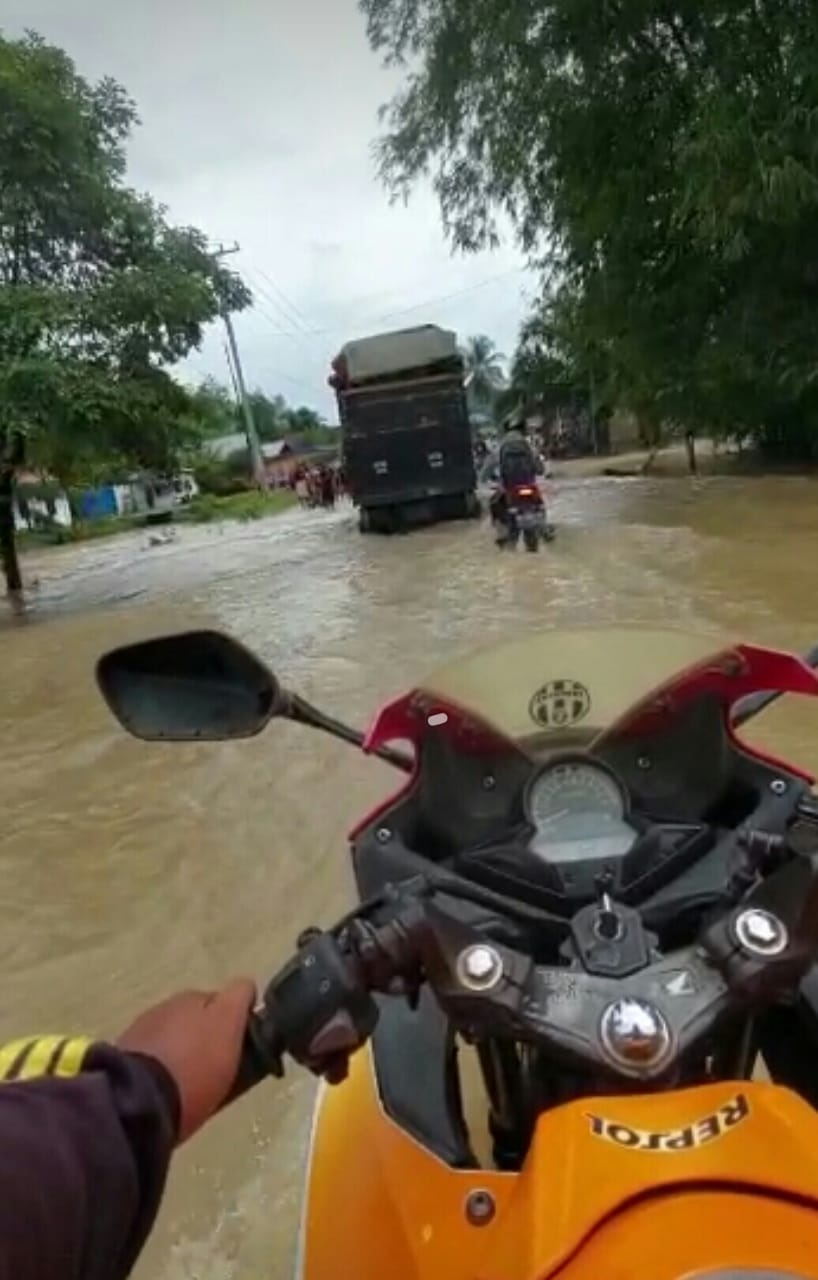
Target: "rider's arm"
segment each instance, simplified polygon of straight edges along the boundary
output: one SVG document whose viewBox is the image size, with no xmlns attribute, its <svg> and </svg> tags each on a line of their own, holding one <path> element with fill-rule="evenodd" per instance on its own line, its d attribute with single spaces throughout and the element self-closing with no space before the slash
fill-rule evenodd
<svg viewBox="0 0 818 1280">
<path fill-rule="evenodd" d="M 28 1062 L 39 1055 L 43 1067 L 62 1074 L 1 1085 L 0 1099 L 0 1278 L 7 1280 L 118 1280 L 127 1276 L 153 1224 L 160 1202 L 179 1124 L 179 1092 L 167 1071 L 155 1060 L 102 1045 L 86 1046 L 85 1042 L 64 1041 L 61 1051 L 52 1038 L 29 1043 Z M 7 1071 L 14 1065 L 9 1054 L 5 1057 Z"/>
<path fill-rule="evenodd" d="M 479 472 L 479 483 L 486 484 L 496 482 L 499 474 L 499 451 L 495 450 L 490 453 L 484 461 Z"/>
<path fill-rule="evenodd" d="M 218 993 L 186 991 L 143 1013 L 119 1039 L 117 1047 L 54 1037 L 19 1042 L 0 1051 L 0 1244 L 0 1280 L 125 1280 L 154 1222 L 174 1145 L 187 1139 L 224 1104 L 237 1073 L 248 1014 L 254 998 L 254 983 L 239 979 Z"/>
</svg>

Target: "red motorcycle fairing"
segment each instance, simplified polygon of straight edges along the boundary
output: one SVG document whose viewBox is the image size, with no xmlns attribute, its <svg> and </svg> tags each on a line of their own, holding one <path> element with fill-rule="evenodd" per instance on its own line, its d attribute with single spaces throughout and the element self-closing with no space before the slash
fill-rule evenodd
<svg viewBox="0 0 818 1280">
<path fill-rule="evenodd" d="M 787 652 L 746 644 L 738 644 L 715 652 L 712 657 L 687 668 L 652 691 L 598 735 L 597 743 L 629 737 L 648 737 L 699 698 L 717 698 L 722 704 L 726 732 L 731 742 L 747 755 L 772 768 L 778 768 L 811 784 L 815 777 L 798 766 L 780 760 L 738 739 L 732 729 L 729 715 L 734 706 L 752 694 L 771 691 L 818 697 L 818 675 L 801 658 Z M 355 825 L 350 834 L 353 839 L 411 790 L 417 778 L 419 754 L 428 733 L 445 734 L 460 753 L 470 755 L 501 753 L 526 754 L 521 747 L 462 707 L 418 688 L 386 704 L 377 714 L 364 739 L 363 750 L 368 753 L 397 740 L 412 744 L 416 766 L 400 788 Z"/>
</svg>

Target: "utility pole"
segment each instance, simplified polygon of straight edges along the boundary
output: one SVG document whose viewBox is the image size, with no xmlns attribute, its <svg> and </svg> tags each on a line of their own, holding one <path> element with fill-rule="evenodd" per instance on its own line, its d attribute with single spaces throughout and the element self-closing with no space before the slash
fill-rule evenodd
<svg viewBox="0 0 818 1280">
<path fill-rule="evenodd" d="M 225 338 L 223 348 L 233 390 L 235 402 L 237 406 L 240 404 L 240 395 L 229 346 Z"/>
<path fill-rule="evenodd" d="M 251 405 L 247 392 L 232 320 L 227 308 L 223 306 L 221 312 L 225 326 L 230 354 L 232 359 L 232 370 L 243 412 L 245 429 L 253 472 L 259 487 L 264 491 L 268 488 L 264 463 Z M 238 243 L 228 247 L 221 246 L 212 254 L 217 260 L 240 251 Z"/>
</svg>

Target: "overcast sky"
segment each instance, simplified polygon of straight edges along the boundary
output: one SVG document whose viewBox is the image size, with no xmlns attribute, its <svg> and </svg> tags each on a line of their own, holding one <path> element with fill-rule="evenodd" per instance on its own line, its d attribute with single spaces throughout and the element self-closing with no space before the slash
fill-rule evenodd
<svg viewBox="0 0 818 1280">
<path fill-rule="evenodd" d="M 232 259 L 256 295 L 256 308 L 238 319 L 237 328 L 248 383 L 316 407 L 335 420 L 334 405 L 326 381 L 330 360 L 345 339 L 382 329 L 432 321 L 456 329 L 461 337 L 485 331 L 510 355 L 531 284 L 519 255 L 510 243 L 495 253 L 453 258 L 443 237 L 436 201 L 429 190 L 419 189 L 407 208 L 391 206 L 374 173 L 370 147 L 377 132 L 377 110 L 396 83 L 369 50 L 355 0 L 0 0 L 0 27 L 10 36 L 29 26 L 68 51 L 83 74 L 94 79 L 109 73 L 123 83 L 137 102 L 142 122 L 130 148 L 130 182 L 166 203 L 174 220 L 199 226 L 216 241 L 241 243 L 241 254 Z M 209 372 L 227 382 L 222 332 L 215 327 L 186 367 L 196 381 Z"/>
</svg>

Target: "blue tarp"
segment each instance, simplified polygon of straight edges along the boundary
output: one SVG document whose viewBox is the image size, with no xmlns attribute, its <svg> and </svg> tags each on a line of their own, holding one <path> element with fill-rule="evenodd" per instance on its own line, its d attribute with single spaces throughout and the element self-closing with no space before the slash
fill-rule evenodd
<svg viewBox="0 0 818 1280">
<path fill-rule="evenodd" d="M 91 519 L 109 516 L 114 516 L 118 514 L 118 510 L 114 488 L 110 486 L 106 486 L 93 490 L 87 490 L 82 493 L 81 500 L 81 506 L 82 514 L 85 519 Z"/>
</svg>

